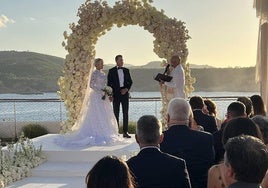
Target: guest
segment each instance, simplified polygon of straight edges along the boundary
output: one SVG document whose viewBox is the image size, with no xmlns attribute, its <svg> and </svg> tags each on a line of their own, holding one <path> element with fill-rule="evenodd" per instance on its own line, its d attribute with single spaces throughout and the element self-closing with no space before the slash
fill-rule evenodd
<svg viewBox="0 0 268 188">
<path fill-rule="evenodd" d="M 217 117 L 217 107 L 215 102 L 214 102 L 210 99 L 205 99 L 204 102 L 205 103 L 208 115 L 214 116 L 216 121 L 218 131 L 220 129 L 222 121 L 218 118 Z"/>
<path fill-rule="evenodd" d="M 132 79 L 129 72 L 129 69 L 123 67 L 123 63 L 124 64 L 122 55 L 116 55 L 115 60 L 117 65 L 109 70 L 108 75 L 108 81 L 107 85 L 113 88 L 113 106 L 114 114 L 116 118 L 119 127 L 119 120 L 120 104 L 122 105 L 123 117 L 123 137 L 127 138 L 131 138 L 131 137 L 128 133 L 128 120 L 129 100 L 129 91 L 132 85 Z"/>
<path fill-rule="evenodd" d="M 130 158 L 127 162 L 128 165 L 135 177 L 138 187 L 147 188 L 175 188 L 185 187 L 183 188 L 191 187 L 186 165 L 184 160 L 170 155 L 165 153 L 162 153 L 159 149 L 159 143 L 161 143 L 163 136 L 161 133 L 161 125 L 157 118 L 153 116 L 149 115 L 145 115 L 140 118 L 137 123 L 136 132 L 136 141 L 140 147 L 140 151 L 137 156 Z"/>
<path fill-rule="evenodd" d="M 253 121 L 248 118 L 244 117 L 239 117 L 231 120 L 227 123 L 223 132 L 223 136 L 222 141 L 224 146 L 227 143 L 228 139 L 241 135 L 247 135 L 254 136 L 254 137 L 262 139 L 261 133 L 258 127 Z M 208 176 L 208 188 L 225 188 L 227 187 L 227 183 L 224 178 L 224 165 L 221 161 L 221 163 L 213 166 L 209 169 Z"/>
<path fill-rule="evenodd" d="M 238 117 L 246 117 L 246 109 L 245 105 L 241 102 L 237 101 L 233 102 L 227 107 L 226 120 L 222 123 L 221 127 L 222 128 L 214 133 L 213 134 L 214 143 L 215 155 L 215 162 L 216 164 L 220 163 L 223 159 L 224 153 L 225 152 L 222 141 L 222 137 L 223 131 L 227 123 L 231 120 Z"/>
<path fill-rule="evenodd" d="M 258 125 L 262 133 L 265 145 L 266 144 L 268 144 L 268 117 L 266 115 L 266 111 L 263 100 L 262 100 L 261 96 L 257 95 L 252 95 L 250 98 L 252 102 L 253 108 L 252 120 Z"/>
<path fill-rule="evenodd" d="M 266 116 L 258 115 L 256 115 L 251 118 L 258 126 L 262 134 L 264 142 L 267 146 L 268 142 L 268 117 Z"/>
<path fill-rule="evenodd" d="M 253 116 L 258 115 L 266 116 L 266 111 L 264 103 L 262 97 L 258 95 L 252 95 L 250 98 L 252 103 L 253 109 Z"/>
<path fill-rule="evenodd" d="M 178 98 L 174 98 L 169 102 L 167 110 L 168 124 L 168 130 L 164 132 L 164 137 L 163 141 L 160 145 L 161 152 L 162 151 L 170 154 L 185 159 L 186 163 L 188 169 L 191 182 L 193 188 L 205 188 L 207 185 L 207 175 L 208 169 L 212 166 L 214 159 L 213 139 L 211 134 L 207 132 L 192 130 L 189 127 L 189 117 L 191 112 L 191 108 L 188 102 L 184 99 Z"/>
<path fill-rule="evenodd" d="M 250 99 L 251 98 L 245 97 L 240 97 L 236 100 L 242 102 L 245 106 L 246 107 L 246 111 L 247 117 L 251 117 L 252 113 L 252 107 L 253 109 L 252 103 Z"/>
<path fill-rule="evenodd" d="M 194 116 L 196 123 L 204 128 L 204 131 L 212 133 L 216 131 L 217 131 L 217 127 L 215 118 L 212 116 L 208 115 L 202 112 L 203 108 L 206 108 L 203 98 L 200 96 L 194 96 L 190 98 L 189 102 L 191 106 Z"/>
<path fill-rule="evenodd" d="M 167 86 L 167 90 L 172 96 L 171 98 L 177 97 L 181 98 L 185 98 L 185 94 L 184 90 L 185 84 L 185 76 L 183 68 L 181 64 L 181 61 L 179 56 L 175 55 L 173 56 L 172 56 L 170 60 L 170 64 L 173 69 L 170 73 L 170 76 L 172 76 L 172 80 L 169 82 L 165 82 L 163 83 Z"/>
<path fill-rule="evenodd" d="M 97 162 L 94 166 L 88 173 L 86 177 L 86 182 L 87 188 L 120 188 L 134 188 L 135 186 L 133 178 L 126 163 L 122 160 L 114 156 L 106 156 Z"/>
<path fill-rule="evenodd" d="M 265 174 L 268 167 L 268 151 L 267 147 L 263 144 L 261 140 L 251 136 L 241 136 L 232 138 L 226 143 L 225 148 L 226 150 L 224 159 L 225 177 L 228 188 L 261 188 L 260 184 Z"/>
</svg>

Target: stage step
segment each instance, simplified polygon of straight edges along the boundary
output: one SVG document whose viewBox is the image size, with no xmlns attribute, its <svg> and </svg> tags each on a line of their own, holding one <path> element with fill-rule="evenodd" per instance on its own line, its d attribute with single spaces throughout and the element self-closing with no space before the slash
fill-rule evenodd
<svg viewBox="0 0 268 188">
<path fill-rule="evenodd" d="M 90 163 L 84 162 L 69 162 L 71 163 L 63 162 L 47 162 L 33 169 L 32 170 L 32 176 L 35 177 L 85 177 L 88 172 L 93 166 L 96 163 L 94 162 Z"/>
<path fill-rule="evenodd" d="M 86 187 L 85 180 L 85 178 L 83 177 L 29 177 L 22 180 L 16 182 L 6 187 L 7 188 L 82 188 Z"/>
<path fill-rule="evenodd" d="M 135 140 L 133 134 L 131 139 L 126 139 L 126 142 L 124 143 L 112 146 L 94 146 L 83 148 L 67 148 L 61 147 L 55 144 L 54 140 L 57 135 L 55 134 L 49 134 L 33 139 L 33 142 L 36 147 L 42 146 L 42 150 L 47 158 L 46 162 L 31 170 L 32 176 L 16 182 L 6 187 L 9 188 L 41 188 L 64 188 L 85 187 L 85 179 L 87 172 L 93 167 L 95 163 L 103 157 L 107 155 L 113 155 L 127 159 L 132 156 L 137 154 L 139 148 Z"/>
</svg>

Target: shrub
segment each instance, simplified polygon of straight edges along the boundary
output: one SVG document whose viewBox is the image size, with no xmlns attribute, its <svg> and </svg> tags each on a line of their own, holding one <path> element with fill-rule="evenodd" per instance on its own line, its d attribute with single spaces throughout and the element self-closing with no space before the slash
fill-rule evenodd
<svg viewBox="0 0 268 188">
<path fill-rule="evenodd" d="M 25 125 L 22 129 L 22 133 L 23 131 L 24 136 L 31 139 L 32 138 L 38 137 L 43 135 L 48 134 L 48 133 L 47 129 L 38 124 L 27 124 L 29 125 Z"/>
<path fill-rule="evenodd" d="M 128 133 L 133 134 L 137 133 L 136 132 L 136 122 L 134 122 L 130 121 L 128 125 Z M 123 125 L 122 127 L 121 122 L 119 128 L 119 133 L 122 134 L 123 132 Z"/>
</svg>

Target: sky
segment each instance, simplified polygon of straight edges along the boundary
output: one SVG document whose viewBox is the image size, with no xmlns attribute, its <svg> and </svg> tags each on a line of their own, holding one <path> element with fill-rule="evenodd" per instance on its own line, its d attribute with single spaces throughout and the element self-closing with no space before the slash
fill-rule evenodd
<svg viewBox="0 0 268 188">
<path fill-rule="evenodd" d="M 202 65 L 208 65 L 216 67 L 246 67 L 255 66 L 256 62 L 256 58 L 259 20 L 253 7 L 253 0 L 226 0 L 222 1 L 210 0 L 154 0 L 152 4 L 159 10 L 163 9 L 166 15 L 171 18 L 176 18 L 184 22 L 191 38 L 187 43 L 189 54 L 187 62 L 191 64 Z M 70 33 L 69 24 L 78 21 L 77 13 L 79 6 L 86 0 L 0 0 L 0 51 L 14 50 L 19 51 L 31 51 L 55 56 L 64 58 L 67 52 L 61 45 L 64 40 L 63 34 L 64 30 Z M 118 28 L 115 26 L 108 32 L 98 40 L 96 47 L 96 57 L 102 57 L 106 64 L 114 64 L 114 55 L 123 54 L 125 63 L 137 66 L 146 64 L 151 61 L 162 60 L 153 51 L 153 43 L 154 37 L 149 32 L 138 26 L 129 26 Z M 112 6 L 116 0 L 108 0 L 108 4 Z"/>
</svg>

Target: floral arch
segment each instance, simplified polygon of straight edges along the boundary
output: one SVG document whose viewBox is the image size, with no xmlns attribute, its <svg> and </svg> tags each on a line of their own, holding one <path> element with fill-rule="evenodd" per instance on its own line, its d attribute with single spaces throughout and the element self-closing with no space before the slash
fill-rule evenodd
<svg viewBox="0 0 268 188">
<path fill-rule="evenodd" d="M 77 24 L 73 23 L 69 25 L 72 32 L 69 36 L 65 30 L 64 37 L 68 43 L 63 42 L 63 45 L 69 54 L 66 56 L 64 70 L 64 77 L 61 77 L 58 82 L 60 89 L 59 95 L 65 103 L 68 119 L 62 127 L 62 132 L 67 132 L 75 122 L 81 109 L 90 72 L 95 56 L 95 45 L 100 37 L 110 30 L 115 25 L 119 27 L 130 25 L 137 25 L 152 33 L 155 39 L 153 43 L 154 47 L 154 52 L 161 58 L 168 60 L 172 55 L 176 54 L 180 56 L 182 60 L 182 64 L 185 69 L 186 81 L 185 92 L 188 94 L 192 92 L 194 80 L 191 76 L 189 66 L 186 62 L 188 51 L 186 44 L 186 42 L 190 37 L 186 28 L 184 22 L 169 18 L 165 15 L 163 10 L 159 11 L 151 5 L 152 0 L 125 0 L 117 1 L 113 7 L 109 6 L 106 1 L 94 1 L 88 0 L 78 8 L 78 12 L 79 20 Z M 162 112 L 165 112 L 166 103 L 165 92 L 162 92 L 163 109 Z"/>
</svg>

